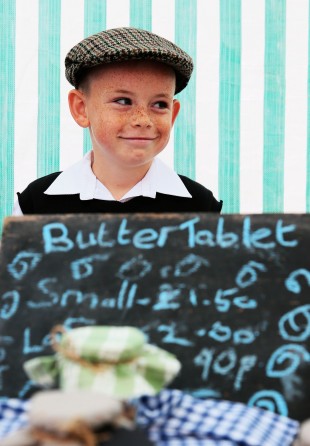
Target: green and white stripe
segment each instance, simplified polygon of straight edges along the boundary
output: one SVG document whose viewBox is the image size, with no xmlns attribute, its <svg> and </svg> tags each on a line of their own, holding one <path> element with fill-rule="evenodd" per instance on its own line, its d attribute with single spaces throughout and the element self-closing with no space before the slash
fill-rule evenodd
<svg viewBox="0 0 310 446">
<path fill-rule="evenodd" d="M 196 111 L 195 102 L 191 99 L 196 97 L 196 72 L 194 71 L 187 87 L 179 95 L 179 99 L 183 105 L 175 125 L 174 167 L 176 171 L 195 179 L 195 170 L 196 164 L 195 160 L 196 134 Z M 197 37 L 197 1 L 193 0 L 189 2 L 185 0 L 175 0 L 175 42 L 182 48 L 192 56 L 195 65 L 196 59 Z M 185 9 L 187 9 L 187 15 L 183 14 Z"/>
<path fill-rule="evenodd" d="M 78 160 L 91 145 L 71 117 L 67 105 L 67 92 L 71 88 L 64 76 L 64 57 L 68 50 L 85 36 L 101 29 L 129 25 L 147 28 L 179 44 L 193 56 L 197 67 L 187 89 L 180 93 L 181 111 L 169 144 L 161 156 L 167 163 L 211 189 L 217 197 L 224 199 L 224 213 L 310 212 L 310 114 L 309 95 L 310 89 L 309 0 L 39 0 L 0 0 L 2 70 L 0 87 L 1 125 L 1 198 L 0 219 L 11 213 L 16 191 L 20 191 L 36 177 L 65 167 Z"/>
<path fill-rule="evenodd" d="M 0 53 L 2 59 L 0 77 L 0 96 L 1 118 L 0 158 L 0 184 L 1 212 L 2 216 L 10 213 L 11 207 L 11 202 L 14 185 L 14 128 L 15 120 L 14 112 L 15 90 L 14 74 L 15 72 L 15 34 L 16 12 L 14 2 L 2 2 L 1 7 L 0 26 L 1 24 L 0 35 Z"/>
<path fill-rule="evenodd" d="M 309 35 L 308 40 L 308 96 L 307 94 L 308 99 L 307 110 L 308 114 L 307 121 L 307 158 L 306 165 L 307 169 L 306 182 L 306 212 L 310 212 L 310 26 L 308 26 L 308 31 Z M 309 6 L 308 21 L 308 25 L 310 22 L 310 8 Z"/>
<path fill-rule="evenodd" d="M 106 29 L 106 0 L 84 0 L 84 37 L 91 35 Z M 84 154 L 91 150 L 91 141 L 88 129 L 84 129 L 83 134 L 84 139 L 83 148 Z"/>
<path fill-rule="evenodd" d="M 142 28 L 151 31 L 152 29 L 152 0 L 130 0 L 130 26 L 138 28 Z"/>
<path fill-rule="evenodd" d="M 61 4 L 60 0 L 40 0 L 39 6 L 38 57 L 38 105 L 37 128 L 37 175 L 42 176 L 54 171 L 59 170 L 59 160 L 60 146 L 59 142 L 60 128 L 60 29 L 61 12 L 60 9 Z"/>
<path fill-rule="evenodd" d="M 225 204 L 225 211 L 229 213 L 240 213 L 239 185 L 240 179 L 240 156 L 239 152 L 240 146 L 240 102 L 241 80 L 241 0 L 220 0 L 220 62 L 219 85 L 219 195 L 223 200 Z"/>
</svg>

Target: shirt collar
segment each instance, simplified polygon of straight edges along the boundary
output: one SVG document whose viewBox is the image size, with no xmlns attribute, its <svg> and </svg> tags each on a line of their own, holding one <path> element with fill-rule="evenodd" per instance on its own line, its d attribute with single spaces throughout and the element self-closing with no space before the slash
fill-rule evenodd
<svg viewBox="0 0 310 446">
<path fill-rule="evenodd" d="M 50 195 L 64 195 L 79 194 L 81 200 L 99 199 L 104 200 L 114 200 L 113 196 L 105 186 L 98 181 L 91 168 L 92 151 L 90 151 L 79 161 L 62 172 L 44 193 Z M 191 195 L 186 188 L 176 172 L 169 167 L 159 158 L 155 158 L 150 168 L 144 178 L 122 197 L 121 201 L 126 201 L 137 196 L 143 196 L 155 198 L 157 193 L 166 194 L 176 196 L 191 198 Z"/>
</svg>

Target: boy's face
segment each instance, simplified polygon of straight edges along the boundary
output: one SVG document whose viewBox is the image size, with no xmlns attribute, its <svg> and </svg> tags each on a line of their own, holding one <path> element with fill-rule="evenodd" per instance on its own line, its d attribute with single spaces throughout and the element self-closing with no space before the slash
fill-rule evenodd
<svg viewBox="0 0 310 446">
<path fill-rule="evenodd" d="M 127 61 L 129 62 L 116 63 L 95 69 L 87 78 L 80 90 L 74 90 L 69 93 L 69 102 L 72 114 L 80 126 L 89 127 L 95 156 L 95 164 L 100 160 L 107 166 L 130 169 L 139 166 L 149 167 L 153 158 L 164 149 L 169 140 L 170 132 L 180 107 L 179 102 L 173 99 L 175 88 L 175 75 L 173 69 L 161 63 L 147 61 Z"/>
</svg>

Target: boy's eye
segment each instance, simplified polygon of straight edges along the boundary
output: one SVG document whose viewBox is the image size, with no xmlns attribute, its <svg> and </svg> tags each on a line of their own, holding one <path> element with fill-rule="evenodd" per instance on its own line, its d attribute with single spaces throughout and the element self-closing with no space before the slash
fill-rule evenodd
<svg viewBox="0 0 310 446">
<path fill-rule="evenodd" d="M 163 109 L 168 108 L 168 103 L 164 101 L 159 101 L 157 102 L 153 105 L 157 108 Z"/>
<path fill-rule="evenodd" d="M 122 105 L 131 105 L 132 101 L 131 103 L 131 99 L 127 98 L 118 98 L 113 101 L 114 102 L 115 102 Z"/>
</svg>

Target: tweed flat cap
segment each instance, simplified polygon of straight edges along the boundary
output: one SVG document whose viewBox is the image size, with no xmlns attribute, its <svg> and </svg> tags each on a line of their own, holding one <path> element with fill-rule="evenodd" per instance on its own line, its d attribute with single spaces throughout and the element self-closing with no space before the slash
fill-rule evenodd
<svg viewBox="0 0 310 446">
<path fill-rule="evenodd" d="M 146 30 L 129 27 L 123 28 L 116 28 L 100 32 L 86 38 L 73 47 L 68 53 L 65 59 L 66 75 L 67 80 L 76 88 L 77 88 L 85 72 L 96 66 L 117 62 L 132 60 L 151 60 L 160 62 L 169 65 L 175 70 L 176 76 L 176 94 L 185 88 L 189 80 L 193 70 L 193 62 L 191 57 L 179 47 L 170 41 Z"/>
</svg>

